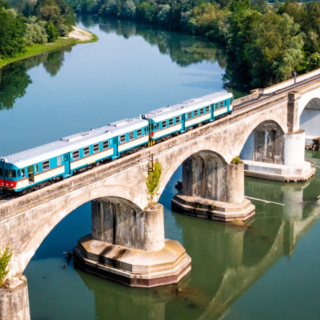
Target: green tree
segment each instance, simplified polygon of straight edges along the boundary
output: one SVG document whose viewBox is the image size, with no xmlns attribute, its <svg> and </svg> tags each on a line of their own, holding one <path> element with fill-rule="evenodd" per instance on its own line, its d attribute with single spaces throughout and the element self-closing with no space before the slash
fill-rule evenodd
<svg viewBox="0 0 320 320">
<path fill-rule="evenodd" d="M 124 17 L 128 19 L 135 19 L 136 15 L 136 7 L 133 1 L 131 0 L 127 0 L 124 4 L 122 8 L 122 13 L 123 17 Z"/>
<path fill-rule="evenodd" d="M 155 5 L 147 2 L 143 2 L 136 8 L 137 18 L 142 20 L 148 23 L 155 23 L 157 19 L 157 9 Z"/>
<path fill-rule="evenodd" d="M 154 203 L 156 198 L 159 194 L 158 195 L 159 187 L 159 183 L 161 176 L 162 170 L 160 162 L 156 162 L 153 166 L 153 171 L 148 174 L 148 177 L 145 178 L 147 189 L 148 203 L 150 204 Z"/>
<path fill-rule="evenodd" d="M 171 17 L 171 8 L 169 4 L 165 4 L 160 7 L 160 10 L 157 16 L 158 21 L 160 24 L 164 24 L 168 25 L 170 23 Z"/>
<path fill-rule="evenodd" d="M 2 248 L 2 249 L 0 252 L 0 286 L 2 285 L 9 271 L 7 269 L 9 263 L 12 256 L 12 252 L 11 254 L 8 244 L 6 247 Z"/>
<path fill-rule="evenodd" d="M 46 30 L 48 37 L 48 41 L 50 42 L 54 42 L 59 36 L 59 32 L 58 30 L 52 22 L 48 22 L 46 25 Z"/>
<path fill-rule="evenodd" d="M 16 16 L 10 12 L 8 12 L 2 7 L 0 10 L 0 57 L 11 57 L 19 53 L 23 52 L 25 46 L 25 42 L 24 37 L 26 31 L 26 27 L 21 18 Z"/>
<path fill-rule="evenodd" d="M 43 21 L 37 21 L 37 17 L 30 17 L 28 22 L 30 22 L 26 24 L 26 32 L 25 36 L 26 44 L 30 46 L 31 45 L 35 43 L 47 43 L 48 39 L 48 36 L 46 30 L 46 23 Z"/>
</svg>

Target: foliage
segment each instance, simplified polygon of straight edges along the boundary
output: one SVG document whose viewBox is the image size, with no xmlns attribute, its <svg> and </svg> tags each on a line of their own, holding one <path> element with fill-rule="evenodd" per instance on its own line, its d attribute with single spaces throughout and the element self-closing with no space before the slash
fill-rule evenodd
<svg viewBox="0 0 320 320">
<path fill-rule="evenodd" d="M 46 30 L 48 37 L 48 41 L 50 42 L 54 42 L 57 38 L 58 40 L 59 32 L 58 30 L 52 22 L 48 22 L 46 25 Z"/>
<path fill-rule="evenodd" d="M 5 278 L 9 271 L 7 269 L 9 263 L 12 256 L 12 251 L 11 253 L 8 244 L 6 247 L 2 248 L 2 249 L 0 252 L 0 286 L 2 285 L 5 279 Z"/>
<path fill-rule="evenodd" d="M 122 8 L 122 13 L 123 17 L 130 19 L 134 19 L 136 16 L 136 7 L 133 1 L 131 0 L 127 0 L 124 4 Z"/>
<path fill-rule="evenodd" d="M 46 23 L 43 21 L 38 21 L 36 17 L 30 17 L 29 19 L 29 23 L 26 24 L 26 33 L 25 37 L 26 43 L 29 46 L 35 43 L 39 43 L 44 44 L 42 43 L 47 43 L 48 40 L 48 36 L 46 30 Z"/>
<path fill-rule="evenodd" d="M 158 195 L 159 187 L 159 183 L 161 176 L 162 171 L 161 164 L 158 162 L 156 162 L 153 166 L 153 172 L 151 172 L 147 175 L 149 176 L 145 178 L 147 188 L 147 192 L 148 200 L 149 204 L 156 202 L 155 199 Z"/>
<path fill-rule="evenodd" d="M 231 162 L 231 164 L 237 164 L 235 165 L 241 164 L 244 162 L 239 158 L 241 157 L 237 156 L 233 158 Z"/>
</svg>

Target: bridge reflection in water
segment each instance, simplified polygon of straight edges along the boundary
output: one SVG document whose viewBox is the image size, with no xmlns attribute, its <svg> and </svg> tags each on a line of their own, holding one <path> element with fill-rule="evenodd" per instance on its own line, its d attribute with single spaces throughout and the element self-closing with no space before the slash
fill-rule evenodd
<svg viewBox="0 0 320 320">
<path fill-rule="evenodd" d="M 78 272 L 88 289 L 94 292 L 95 300 L 96 319 L 109 319 L 116 314 L 118 319 L 177 319 L 218 319 L 225 315 L 233 304 L 277 263 L 283 257 L 288 260 L 295 251 L 298 241 L 313 227 L 320 217 L 320 206 L 317 202 L 317 198 L 320 188 L 320 180 L 316 178 L 306 183 L 290 184 L 278 183 L 250 178 L 245 178 L 246 195 L 286 204 L 284 207 L 256 201 L 256 216 L 244 226 L 240 226 L 214 222 L 188 217 L 173 213 L 173 218 L 182 234 L 182 243 L 192 258 L 193 264 L 191 274 L 181 281 L 178 286 L 168 286 L 144 290 L 135 289 L 121 290 L 107 282 L 79 271 Z M 178 174 L 175 174 L 161 200 L 167 210 L 166 215 L 171 215 L 169 210 L 171 196 L 174 192 L 172 186 Z"/>
</svg>

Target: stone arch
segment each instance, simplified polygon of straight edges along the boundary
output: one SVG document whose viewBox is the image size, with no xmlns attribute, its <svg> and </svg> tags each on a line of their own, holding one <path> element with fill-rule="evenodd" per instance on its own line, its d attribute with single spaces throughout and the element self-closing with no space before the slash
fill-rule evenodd
<svg viewBox="0 0 320 320">
<path fill-rule="evenodd" d="M 175 161 L 167 162 L 161 161 L 161 157 L 156 158 L 162 165 L 162 177 L 160 182 L 159 191 L 159 195 L 161 195 L 164 189 L 171 178 L 176 171 L 184 162 L 186 160 L 192 156 L 201 152 L 211 152 L 219 158 L 222 163 L 227 164 L 228 160 L 227 156 L 229 151 L 223 146 L 215 142 L 212 136 L 210 138 L 204 141 L 198 142 L 200 143 L 195 143 L 187 147 L 189 148 L 180 149 L 175 156 Z"/>
<path fill-rule="evenodd" d="M 285 133 L 283 127 L 277 122 L 273 120 L 266 120 L 256 125 L 253 129 L 251 128 L 245 131 L 243 138 L 247 137 L 246 138 L 245 142 L 240 152 L 241 159 L 255 161 L 282 164 L 284 163 L 284 153 Z"/>
<path fill-rule="evenodd" d="M 80 206 L 90 201 L 98 199 L 111 199 L 113 202 L 117 199 L 122 199 L 124 203 L 129 204 L 136 210 L 142 211 L 141 201 L 139 201 L 139 195 L 136 190 L 128 187 L 107 184 L 94 188 L 95 183 L 70 194 L 54 199 L 44 205 L 36 207 L 24 212 L 20 219 L 25 222 L 26 232 L 16 239 L 16 242 L 20 244 L 13 249 L 13 255 L 9 267 L 9 278 L 23 272 L 38 248 L 47 236 L 60 221 Z M 7 226 L 9 234 L 7 238 L 12 245 L 15 241 L 10 239 L 11 236 L 10 229 L 16 226 L 11 226 L 9 221 Z"/>
<path fill-rule="evenodd" d="M 302 114 L 302 113 L 309 104 L 310 102 L 319 100 L 320 98 L 320 89 L 318 88 L 302 94 L 301 95 L 298 101 L 298 122 L 300 118 Z"/>
<path fill-rule="evenodd" d="M 310 137 L 320 137 L 320 99 L 319 97 L 315 97 L 310 100 L 309 101 L 305 106 L 299 116 L 299 127 L 306 132 L 306 136 L 309 136 L 311 140 L 312 138 Z"/>
</svg>

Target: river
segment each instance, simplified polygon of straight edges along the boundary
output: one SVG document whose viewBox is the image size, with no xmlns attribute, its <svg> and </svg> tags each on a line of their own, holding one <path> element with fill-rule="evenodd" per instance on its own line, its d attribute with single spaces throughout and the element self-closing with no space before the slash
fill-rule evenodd
<svg viewBox="0 0 320 320">
<path fill-rule="evenodd" d="M 256 202 L 256 215 L 244 228 L 181 215 L 171 210 L 171 199 L 175 193 L 174 185 L 181 177 L 181 167 L 172 177 L 160 199 L 165 209 L 165 234 L 167 238 L 177 240 L 185 247 L 192 260 L 192 272 L 178 284 L 178 293 L 170 286 L 148 289 L 129 288 L 74 269 L 72 261 L 62 268 L 65 263 L 63 251 L 71 252 L 78 239 L 91 231 L 90 203 L 81 206 L 59 223 L 42 243 L 25 270 L 28 281 L 32 320 L 97 319 L 224 319 L 315 319 L 320 317 L 319 297 L 320 287 L 320 202 L 316 200 L 320 193 L 320 170 L 310 182 L 289 184 L 245 178 L 245 195 L 285 204 L 285 206 Z M 78 18 L 78 25 L 98 35 L 99 41 L 40 55 L 8 66 L 0 70 L 0 155 L 6 155 L 43 144 L 70 134 L 82 131 L 184 100 L 222 90 L 223 86 L 222 77 L 226 63 L 224 52 L 204 39 L 170 32 L 139 24 L 85 16 Z M 306 153 L 307 158 L 320 166 L 320 152 Z M 235 92 L 236 97 L 244 93 Z"/>
</svg>

